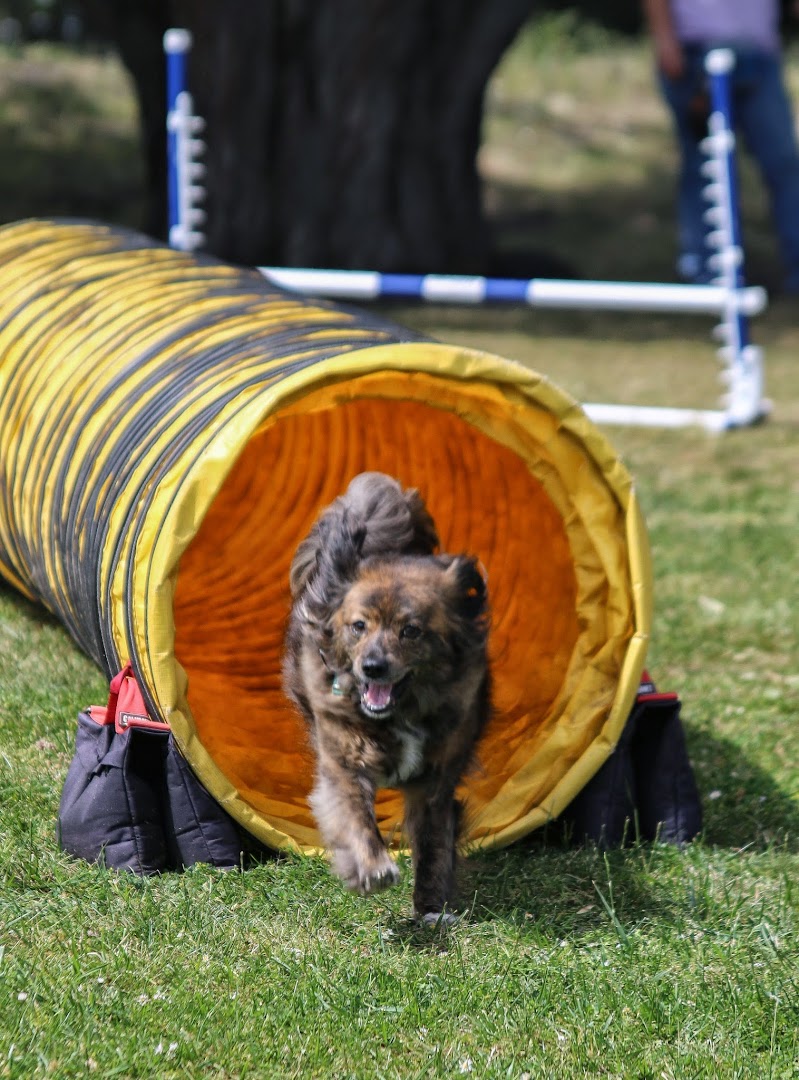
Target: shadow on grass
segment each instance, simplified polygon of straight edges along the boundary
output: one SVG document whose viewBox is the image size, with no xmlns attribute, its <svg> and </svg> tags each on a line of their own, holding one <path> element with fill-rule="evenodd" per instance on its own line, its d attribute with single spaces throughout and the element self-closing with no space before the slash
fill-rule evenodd
<svg viewBox="0 0 799 1080">
<path fill-rule="evenodd" d="M 635 929 L 655 919 L 667 934 L 691 935 L 705 924 L 721 924 L 739 892 L 718 887 L 730 860 L 740 860 L 740 873 L 762 883 L 759 887 L 781 889 L 781 856 L 799 853 L 799 806 L 762 770 L 744 758 L 738 745 L 701 733 L 691 739 L 698 758 L 706 763 L 698 777 L 705 804 L 705 828 L 697 841 L 684 847 L 636 842 L 633 827 L 629 845 L 604 852 L 595 845 L 573 845 L 558 821 L 505 849 L 474 855 L 462 862 L 459 874 L 459 909 L 467 925 L 500 923 L 516 927 L 520 935 L 537 937 L 543 947 L 558 947 L 570 940 L 615 938 L 621 947 L 628 944 Z M 459 926 L 426 927 L 394 914 L 389 919 L 398 946 L 425 949 L 442 947 Z M 773 853 L 777 861 L 749 863 L 747 859 Z"/>
<path fill-rule="evenodd" d="M 696 768 L 698 782 L 703 796 L 704 824 L 702 838 L 705 844 L 739 851 L 764 851 L 776 843 L 794 852 L 799 852 L 799 804 L 778 785 L 771 775 L 748 759 L 737 744 L 702 731 L 693 730 L 691 734 L 691 751 L 694 761 L 700 763 Z"/>
<path fill-rule="evenodd" d="M 697 757 L 708 764 L 697 776 L 704 803 L 704 830 L 695 843 L 682 848 L 671 845 L 637 843 L 631 827 L 632 842 L 626 847 L 605 852 L 592 845 L 572 846 L 558 821 L 504 850 L 471 857 L 461 868 L 461 897 L 473 921 L 491 921 L 497 917 L 524 925 L 529 920 L 546 936 L 561 938 L 624 919 L 635 922 L 657 915 L 658 919 L 676 917 L 671 909 L 696 910 L 702 907 L 704 889 L 690 886 L 689 866 L 694 876 L 711 875 L 706 863 L 717 853 L 757 855 L 776 850 L 789 854 L 799 852 L 799 805 L 777 785 L 769 774 L 744 758 L 738 745 L 700 732 L 691 739 Z M 682 905 L 675 902 L 675 894 L 682 894 Z"/>
</svg>

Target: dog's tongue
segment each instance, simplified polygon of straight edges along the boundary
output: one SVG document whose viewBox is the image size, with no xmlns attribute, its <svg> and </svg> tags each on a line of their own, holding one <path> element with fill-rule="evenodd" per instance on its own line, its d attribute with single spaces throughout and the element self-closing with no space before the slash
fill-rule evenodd
<svg viewBox="0 0 799 1080">
<path fill-rule="evenodd" d="M 381 709 L 386 707 L 391 703 L 392 684 L 381 684 L 373 682 L 367 682 L 364 696 L 367 704 L 372 708 L 377 709 Z"/>
</svg>

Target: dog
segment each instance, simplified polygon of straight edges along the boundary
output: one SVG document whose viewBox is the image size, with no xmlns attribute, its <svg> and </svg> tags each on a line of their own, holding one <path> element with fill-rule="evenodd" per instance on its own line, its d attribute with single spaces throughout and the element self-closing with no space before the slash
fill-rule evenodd
<svg viewBox="0 0 799 1080">
<path fill-rule="evenodd" d="M 490 674 L 487 652 L 489 620 L 486 582 L 479 563 L 468 555 L 435 554 L 439 545 L 436 527 L 418 492 L 381 473 L 369 472 L 354 477 L 346 492 L 324 510 L 296 551 L 290 570 L 292 605 L 285 640 L 283 678 L 285 691 L 307 723 L 316 760 L 315 783 L 309 801 L 336 874 L 350 890 L 366 895 L 396 884 L 400 875 L 376 826 L 375 791 L 385 787 L 401 789 L 404 797 L 404 830 L 410 845 L 414 872 L 413 911 L 426 922 L 452 918 L 457 846 L 462 813 L 455 789 L 473 763 L 476 744 L 490 716 Z"/>
</svg>

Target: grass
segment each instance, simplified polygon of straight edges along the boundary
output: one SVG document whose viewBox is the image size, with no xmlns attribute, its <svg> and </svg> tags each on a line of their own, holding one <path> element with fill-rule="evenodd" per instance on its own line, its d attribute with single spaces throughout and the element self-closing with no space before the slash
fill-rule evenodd
<svg viewBox="0 0 799 1080">
<path fill-rule="evenodd" d="M 655 565 L 655 621 L 649 667 L 663 688 L 678 690 L 705 812 L 704 836 L 682 852 L 659 844 L 609 853 L 564 847 L 557 835 L 535 835 L 505 851 L 470 859 L 462 871 L 467 917 L 450 932 L 424 932 L 411 924 L 409 869 L 396 891 L 366 901 L 344 894 L 319 861 L 292 856 L 231 875 L 205 868 L 146 881 L 71 862 L 55 849 L 54 823 L 78 708 L 105 695 L 104 681 L 56 624 L 8 589 L 0 588 L 0 1077 L 444 1077 L 781 1078 L 799 1074 L 799 673 L 799 562 L 795 551 L 799 524 L 799 321 L 795 305 L 777 300 L 754 327 L 765 350 L 773 417 L 761 427 L 725 435 L 621 429 L 609 433 L 637 480 L 650 533 Z M 528 38 L 513 51 L 493 85 L 482 160 L 490 209 L 506 246 L 553 248 L 589 277 L 670 279 L 672 145 L 642 46 L 615 42 L 567 51 L 560 63 L 536 53 Z M 687 318 L 408 307 L 390 313 L 439 336 L 519 358 L 582 399 L 710 405 L 716 392 L 708 323 Z M 102 199 L 86 211 L 136 223 L 134 173 L 117 165 L 134 154 L 133 113 L 113 59 L 31 51 L 6 57 L 0 145 L 26 148 L 30 183 L 0 169 L 9 216 L 54 212 L 56 197 L 45 166 L 57 160 L 65 177 L 89 174 Z M 767 279 L 774 263 L 761 195 L 750 172 L 743 183 L 754 275 Z M 68 92 L 58 124 L 38 87 L 56 74 Z M 51 125 L 37 150 L 24 119 L 41 106 Z M 96 158 L 78 165 L 66 134 L 77 124 Z M 110 89 L 93 112 L 85 108 L 94 78 Z"/>
</svg>

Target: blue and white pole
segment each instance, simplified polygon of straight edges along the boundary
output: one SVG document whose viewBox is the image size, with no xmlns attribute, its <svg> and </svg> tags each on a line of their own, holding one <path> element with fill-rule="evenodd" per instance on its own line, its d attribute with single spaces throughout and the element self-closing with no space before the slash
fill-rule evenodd
<svg viewBox="0 0 799 1080">
<path fill-rule="evenodd" d="M 544 308 L 722 314 L 730 303 L 749 316 L 765 309 L 767 298 L 763 289 L 756 287 L 737 290 L 732 298 L 723 286 L 611 281 L 585 281 L 566 279 L 511 279 L 435 274 L 424 275 L 264 266 L 256 268 L 269 280 L 280 287 L 312 295 L 339 299 L 372 300 L 386 297 L 416 299 L 428 302 L 457 304 L 512 303 Z"/>
<path fill-rule="evenodd" d="M 711 105 L 707 136 L 701 146 L 708 159 L 701 168 L 708 182 L 703 191 L 709 205 L 704 218 L 711 228 L 706 243 L 713 251 L 708 260 L 715 284 L 725 291 L 727 298 L 721 310 L 722 320 L 713 333 L 722 343 L 717 355 L 723 367 L 720 377 L 727 387 L 724 402 L 730 426 L 749 424 L 763 416 L 767 408 L 762 399 L 763 385 L 762 351 L 750 342 L 747 313 L 737 301 L 744 286 L 744 253 L 738 207 L 738 185 L 735 162 L 736 138 L 732 121 L 731 74 L 737 62 L 732 49 L 720 48 L 708 52 L 705 62 L 709 85 Z"/>
<path fill-rule="evenodd" d="M 164 35 L 163 44 L 167 60 L 167 151 L 168 173 L 168 235 L 170 246 L 182 250 L 195 250 L 203 245 L 205 238 L 199 227 L 206 219 L 205 212 L 198 205 L 206 195 L 201 182 L 205 174 L 205 167 L 198 159 L 206 147 L 197 136 L 205 126 L 201 117 L 194 115 L 193 97 L 186 89 L 187 82 L 186 65 L 192 42 L 191 33 L 184 29 L 168 29 Z"/>
</svg>

